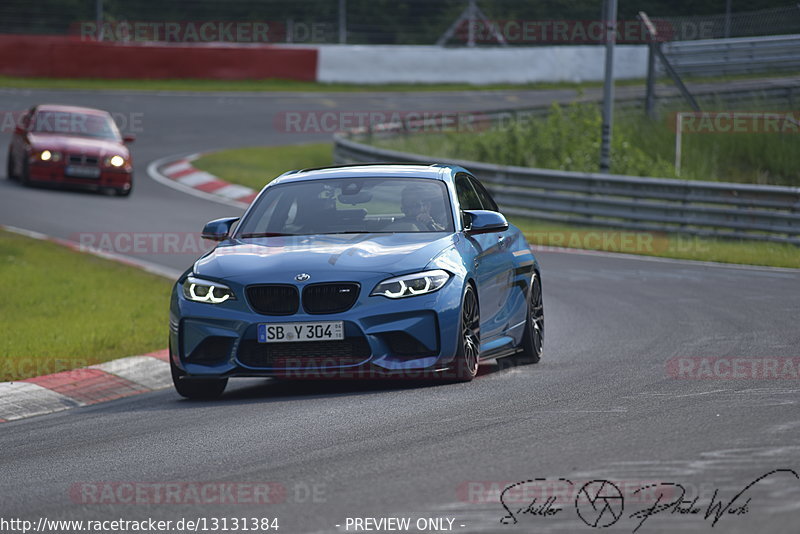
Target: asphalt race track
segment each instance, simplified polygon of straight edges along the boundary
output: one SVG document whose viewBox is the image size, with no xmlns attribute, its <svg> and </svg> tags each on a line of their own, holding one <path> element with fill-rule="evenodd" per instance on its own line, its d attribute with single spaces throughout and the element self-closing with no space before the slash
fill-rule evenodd
<svg viewBox="0 0 800 534">
<path fill-rule="evenodd" d="M 0 516 L 33 519 L 177 519 L 278 517 L 281 533 L 345 531 L 347 517 L 449 518 L 459 532 L 589 532 L 594 529 L 581 520 L 619 503 L 603 492 L 595 507 L 558 498 L 553 516 L 515 513 L 518 525 L 502 525 L 506 510 L 488 492 L 536 477 L 553 487 L 561 477 L 578 487 L 593 480 L 611 480 L 629 487 L 671 482 L 672 502 L 685 487 L 687 502 L 698 496 L 699 514 L 666 511 L 646 520 L 637 532 L 797 533 L 800 522 L 800 479 L 790 472 L 774 473 L 747 490 L 714 527 L 703 515 L 714 495 L 724 506 L 750 483 L 776 469 L 800 470 L 800 382 L 796 379 L 677 379 L 669 373 L 675 358 L 799 358 L 800 272 L 719 266 L 586 254 L 541 251 L 546 318 L 545 356 L 540 364 L 501 370 L 491 362 L 471 384 L 435 386 L 417 383 L 277 382 L 266 380 L 233 380 L 219 402 L 189 402 L 168 390 L 0 425 Z M 137 175 L 132 197 L 123 199 L 88 193 L 28 189 L 0 179 L 0 222 L 70 239 L 80 232 L 197 232 L 208 219 L 238 214 L 238 209 L 175 191 L 148 178 L 146 164 L 161 157 L 231 147 L 326 140 L 328 133 L 289 134 L 274 130 L 274 114 L 284 110 L 493 109 L 570 98 L 572 91 L 475 93 L 471 95 L 403 94 L 276 94 L 264 95 L 64 92 L 2 90 L 0 110 L 19 110 L 39 101 L 89 105 L 123 113 L 141 113 L 143 127 L 133 148 Z M 274 504 L 253 504 L 253 495 L 238 494 L 237 503 L 178 503 L 152 496 L 131 504 L 118 497 L 98 500 L 94 490 L 105 482 L 123 484 L 198 483 L 275 484 Z M 654 503 L 626 498 L 624 513 L 606 532 L 633 532 L 642 518 L 629 516 Z M 138 257 L 180 270 L 195 258 L 180 254 L 148 254 Z M 0 134 L 2 170 L 10 132 Z M 521 497 L 508 507 L 515 511 L 532 503 Z M 5 328 L 13 328 L 13 318 L 4 318 Z"/>
</svg>

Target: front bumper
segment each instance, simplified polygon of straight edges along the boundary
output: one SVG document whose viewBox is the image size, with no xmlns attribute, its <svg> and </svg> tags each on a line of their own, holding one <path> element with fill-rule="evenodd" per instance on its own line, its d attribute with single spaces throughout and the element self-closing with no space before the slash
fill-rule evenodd
<svg viewBox="0 0 800 534">
<path fill-rule="evenodd" d="M 123 167 L 119 169 L 101 168 L 100 175 L 96 178 L 82 178 L 65 175 L 65 165 L 60 163 L 49 163 L 35 162 L 29 164 L 29 177 L 30 181 L 41 184 L 74 186 L 93 189 L 106 188 L 112 188 L 124 190 L 130 189 L 133 175 L 132 169 Z"/>
<path fill-rule="evenodd" d="M 430 294 L 400 299 L 369 295 L 375 285 L 388 275 L 380 275 L 368 280 L 362 280 L 359 297 L 351 309 L 345 312 L 329 314 L 307 314 L 301 307 L 297 313 L 287 316 L 262 315 L 253 311 L 244 295 L 244 288 L 228 283 L 237 295 L 237 300 L 218 305 L 189 301 L 183 295 L 179 281 L 173 290 L 170 318 L 170 348 L 172 362 L 190 376 L 209 377 L 258 376 L 295 378 L 374 378 L 391 377 L 422 378 L 429 375 L 438 376 L 451 368 L 457 349 L 463 281 L 454 276 L 439 290 Z M 258 325 L 318 321 L 343 321 L 345 339 L 341 341 L 325 341 L 278 343 L 260 343 L 257 338 Z"/>
</svg>

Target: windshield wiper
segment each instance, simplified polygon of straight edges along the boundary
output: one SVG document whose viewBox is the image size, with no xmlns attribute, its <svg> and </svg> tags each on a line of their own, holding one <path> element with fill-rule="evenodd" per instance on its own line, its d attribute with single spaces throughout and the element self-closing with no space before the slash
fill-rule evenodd
<svg viewBox="0 0 800 534">
<path fill-rule="evenodd" d="M 253 238 L 274 237 L 280 237 L 298 235 L 296 234 L 290 234 L 274 232 L 262 232 L 260 233 L 249 233 L 241 234 L 238 238 Z"/>
<path fill-rule="evenodd" d="M 398 232 L 392 231 L 341 231 L 339 232 L 334 232 L 320 233 L 315 235 L 329 235 L 350 234 L 393 234 Z"/>
<path fill-rule="evenodd" d="M 330 235 L 349 234 L 359 234 L 374 233 L 376 232 L 358 231 L 339 231 L 335 232 L 326 232 L 315 234 L 318 235 Z"/>
</svg>

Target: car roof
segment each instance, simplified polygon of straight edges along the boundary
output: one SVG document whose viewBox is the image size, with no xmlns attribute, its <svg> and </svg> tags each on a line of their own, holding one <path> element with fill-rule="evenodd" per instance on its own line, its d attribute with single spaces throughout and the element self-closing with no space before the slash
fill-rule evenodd
<svg viewBox="0 0 800 534">
<path fill-rule="evenodd" d="M 438 164 L 370 163 L 372 164 L 352 164 L 288 171 L 270 183 L 286 183 L 296 181 L 343 178 L 366 177 L 411 178 L 424 178 L 445 181 L 460 168 L 448 165 Z"/>
<path fill-rule="evenodd" d="M 108 112 L 100 109 L 86 107 L 66 105 L 56 104 L 41 104 L 34 106 L 37 111 L 57 112 L 68 113 L 76 113 L 93 114 L 108 115 Z"/>
</svg>

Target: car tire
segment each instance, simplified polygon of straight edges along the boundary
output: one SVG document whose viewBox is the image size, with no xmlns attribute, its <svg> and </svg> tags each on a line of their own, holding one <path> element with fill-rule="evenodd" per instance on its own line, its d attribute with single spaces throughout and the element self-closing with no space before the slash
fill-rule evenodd
<svg viewBox="0 0 800 534">
<path fill-rule="evenodd" d="M 126 189 L 124 188 L 119 188 L 115 189 L 115 192 L 116 196 L 125 197 L 129 196 L 131 194 L 132 190 L 132 185 L 131 187 Z"/>
<path fill-rule="evenodd" d="M 480 355 L 480 314 L 476 292 L 472 285 L 467 284 L 462 300 L 458 345 L 454 368 L 454 382 L 469 382 L 477 375 Z"/>
<path fill-rule="evenodd" d="M 29 164 L 26 158 L 23 164 L 22 173 L 19 178 L 23 186 L 29 187 L 33 186 L 30 180 Z"/>
<path fill-rule="evenodd" d="M 188 399 L 203 400 L 210 400 L 218 398 L 223 392 L 228 382 L 228 378 L 216 379 L 201 379 L 187 378 L 185 371 L 180 369 L 170 360 L 171 373 L 174 386 L 178 394 Z"/>
<path fill-rule="evenodd" d="M 531 284 L 528 301 L 528 311 L 527 318 L 523 335 L 522 351 L 512 357 L 515 362 L 519 364 L 534 364 L 539 362 L 543 353 L 544 335 L 544 315 L 541 278 L 538 272 L 534 271 Z"/>
<path fill-rule="evenodd" d="M 13 157 L 10 151 L 7 158 L 7 170 L 6 175 L 8 180 L 16 181 L 17 177 L 15 176 L 13 171 L 14 167 Z"/>
</svg>

